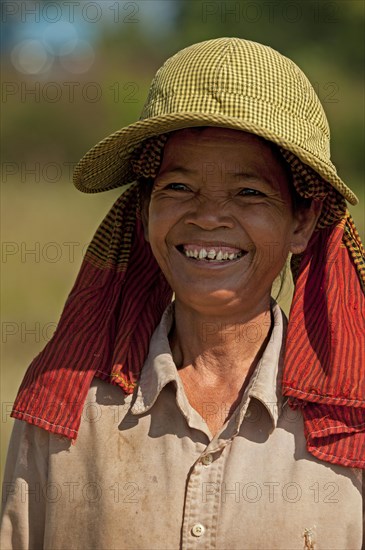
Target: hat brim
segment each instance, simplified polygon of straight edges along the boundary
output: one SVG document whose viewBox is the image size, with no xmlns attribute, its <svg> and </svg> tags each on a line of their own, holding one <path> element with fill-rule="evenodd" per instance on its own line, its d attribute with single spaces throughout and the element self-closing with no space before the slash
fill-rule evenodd
<svg viewBox="0 0 365 550">
<path fill-rule="evenodd" d="M 332 163 L 327 164 L 303 148 L 283 139 L 271 131 L 260 126 L 230 117 L 219 115 L 187 112 L 167 114 L 140 120 L 109 135 L 89 150 L 79 162 L 74 171 L 73 180 L 76 188 L 85 193 L 95 193 L 125 186 L 136 179 L 130 163 L 130 158 L 133 151 L 140 143 L 152 136 L 185 128 L 202 126 L 221 127 L 249 132 L 262 137 L 292 152 L 304 163 L 312 167 L 321 177 L 335 188 L 352 205 L 358 204 L 358 198 L 338 176 Z"/>
</svg>

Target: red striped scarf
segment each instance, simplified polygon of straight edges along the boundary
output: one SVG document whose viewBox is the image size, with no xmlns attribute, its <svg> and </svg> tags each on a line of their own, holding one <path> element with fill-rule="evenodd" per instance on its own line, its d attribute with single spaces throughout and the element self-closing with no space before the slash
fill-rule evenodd
<svg viewBox="0 0 365 550">
<path fill-rule="evenodd" d="M 350 260 L 348 248 L 342 243 L 346 219 L 336 225 L 314 233 L 300 263 L 289 320 L 284 361 L 283 394 L 290 397 L 289 404 L 294 408 L 298 407 L 302 409 L 308 451 L 319 459 L 344 466 L 365 468 L 365 297 L 360 285 L 355 263 Z M 349 218 L 347 226 L 353 226 Z"/>
</svg>

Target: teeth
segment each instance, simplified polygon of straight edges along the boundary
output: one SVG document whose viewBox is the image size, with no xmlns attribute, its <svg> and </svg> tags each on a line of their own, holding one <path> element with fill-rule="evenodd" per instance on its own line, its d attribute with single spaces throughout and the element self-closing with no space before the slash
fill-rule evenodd
<svg viewBox="0 0 365 550">
<path fill-rule="evenodd" d="M 210 249 L 207 251 L 204 247 L 198 251 L 197 249 L 193 250 L 185 250 L 185 256 L 201 260 L 205 259 L 219 261 L 234 260 L 242 256 L 242 252 L 232 253 L 222 252 L 220 249 L 217 253 L 215 249 Z"/>
</svg>

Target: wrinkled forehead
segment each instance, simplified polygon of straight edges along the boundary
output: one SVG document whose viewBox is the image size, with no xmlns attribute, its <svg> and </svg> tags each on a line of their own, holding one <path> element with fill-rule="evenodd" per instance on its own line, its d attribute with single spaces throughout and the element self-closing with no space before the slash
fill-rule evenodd
<svg viewBox="0 0 365 550">
<path fill-rule="evenodd" d="M 253 133 L 221 127 L 194 127 L 174 131 L 169 134 L 162 152 L 162 165 L 177 159 L 181 162 L 184 158 L 189 161 L 194 158 L 200 160 L 200 154 L 204 154 L 204 152 L 212 148 L 217 155 L 217 159 L 222 158 L 227 159 L 227 169 L 229 169 L 229 160 L 236 151 L 235 159 L 239 162 L 241 158 L 243 163 L 248 154 L 257 166 L 269 163 L 273 169 L 285 175 L 287 180 L 291 180 L 291 172 L 277 145 Z"/>
</svg>

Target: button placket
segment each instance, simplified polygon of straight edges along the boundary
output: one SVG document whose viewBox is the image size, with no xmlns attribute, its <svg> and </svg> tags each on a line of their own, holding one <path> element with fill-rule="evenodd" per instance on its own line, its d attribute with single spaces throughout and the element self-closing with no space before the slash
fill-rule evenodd
<svg viewBox="0 0 365 550">
<path fill-rule="evenodd" d="M 216 539 L 219 522 L 220 494 L 221 481 L 223 472 L 223 463 L 215 452 L 210 452 L 207 447 L 202 455 L 197 460 L 188 478 L 185 502 L 182 535 L 181 543 L 184 550 L 196 550 L 200 548 L 214 547 Z"/>
</svg>

